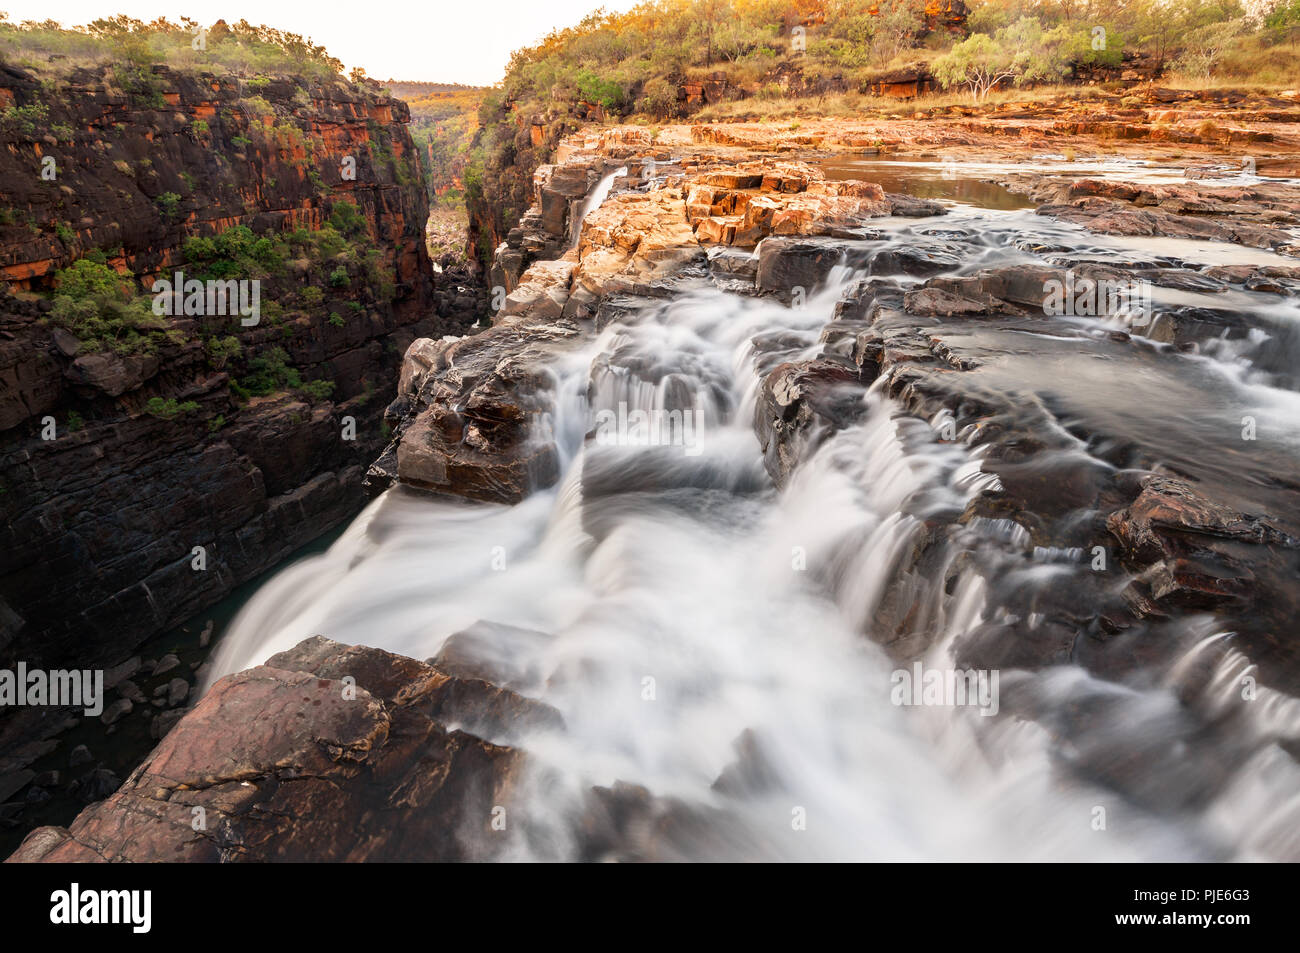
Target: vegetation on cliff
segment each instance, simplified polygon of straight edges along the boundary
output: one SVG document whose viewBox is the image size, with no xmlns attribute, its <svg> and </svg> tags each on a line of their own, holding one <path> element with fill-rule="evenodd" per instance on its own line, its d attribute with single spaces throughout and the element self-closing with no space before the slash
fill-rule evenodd
<svg viewBox="0 0 1300 953">
<path fill-rule="evenodd" d="M 452 84 L 403 82 L 391 80 L 383 84 L 391 94 L 404 100 L 411 111 L 410 133 L 422 156 L 427 173 L 426 182 L 431 205 L 454 209 L 464 209 L 464 176 L 478 124 L 478 111 L 485 92 L 483 88 Z"/>
<path fill-rule="evenodd" d="M 404 228 L 417 243 L 425 207 L 420 157 L 402 130 L 402 105 L 359 76 L 349 82 L 326 50 L 296 35 L 250 24 L 142 22 L 118 16 L 70 30 L 51 23 L 0 24 L 0 59 L 10 72 L 0 95 L 0 128 L 12 142 L 7 176 L 12 207 L 0 218 L 3 274 L 46 298 L 43 323 L 60 329 L 77 355 L 103 354 L 102 361 L 162 359 L 202 343 L 212 367 L 230 373 L 232 395 L 240 400 L 290 389 L 316 400 L 328 395 L 334 384 L 305 378 L 335 371 L 312 356 L 300 369 L 263 366 L 289 348 L 299 362 L 317 351 L 304 342 L 327 335 L 357 337 L 358 328 L 391 311 L 403 283 L 409 295 L 413 267 L 394 240 Z M 178 270 L 199 281 L 247 280 L 261 283 L 261 313 L 250 328 L 232 327 L 229 316 L 160 315 L 152 306 L 151 280 Z M 100 115 L 114 108 L 116 121 L 101 129 Z"/>
<path fill-rule="evenodd" d="M 958 0 L 650 0 L 625 13 L 598 12 L 514 54 L 502 83 L 483 98 L 478 138 L 465 177 L 476 254 L 484 261 L 528 204 L 532 172 L 550 157 L 559 139 L 585 121 L 611 119 L 662 122 L 743 100 L 751 113 L 781 113 L 791 101 L 808 100 L 804 113 L 825 112 L 827 96 L 953 94 L 980 99 L 996 88 L 1077 82 L 1126 83 L 1164 73 L 1180 85 L 1241 82 L 1293 87 L 1300 79 L 1292 46 L 1300 33 L 1300 0 L 1268 0 L 1263 11 L 1234 0 L 988 0 L 968 6 Z"/>
<path fill-rule="evenodd" d="M 242 75 L 306 77 L 317 80 L 334 78 L 342 73 L 342 64 L 324 49 L 299 35 L 242 20 L 232 26 L 221 20 L 209 27 L 183 16 L 177 24 L 161 17 L 148 23 L 122 15 L 98 19 L 83 27 L 64 28 L 55 21 L 12 23 L 0 12 L 0 62 L 41 73 L 62 74 L 76 68 L 111 64 L 127 84 L 151 89 L 148 68 L 157 62 L 179 69 L 203 69 Z"/>
</svg>

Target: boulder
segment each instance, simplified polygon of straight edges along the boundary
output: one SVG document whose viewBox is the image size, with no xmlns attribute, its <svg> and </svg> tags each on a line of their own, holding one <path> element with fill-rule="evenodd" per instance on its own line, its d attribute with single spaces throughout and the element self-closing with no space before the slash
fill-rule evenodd
<svg viewBox="0 0 1300 953">
<path fill-rule="evenodd" d="M 527 700 L 481 681 L 456 679 L 428 665 L 370 648 L 345 646 L 316 637 L 270 659 L 267 664 L 221 679 L 165 737 L 132 776 L 106 800 L 87 808 L 66 828 L 44 827 L 30 833 L 9 862 L 126 861 L 443 861 L 489 858 L 506 845 L 506 835 L 492 827 L 494 809 L 524 812 L 512 799 L 521 770 L 521 753 L 445 725 L 467 719 L 510 721 L 528 714 Z"/>
</svg>

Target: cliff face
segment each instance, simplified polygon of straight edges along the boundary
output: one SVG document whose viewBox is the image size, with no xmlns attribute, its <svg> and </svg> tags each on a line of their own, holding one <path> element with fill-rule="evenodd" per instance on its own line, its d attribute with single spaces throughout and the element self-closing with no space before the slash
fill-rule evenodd
<svg viewBox="0 0 1300 953">
<path fill-rule="evenodd" d="M 476 318 L 476 295 L 432 270 L 422 238 L 428 211 L 420 162 L 406 129 L 407 106 L 377 91 L 349 84 L 237 79 L 156 68 L 124 89 L 115 71 L 75 70 L 62 81 L 40 81 L 17 69 L 0 69 L 0 107 L 11 108 L 0 156 L 5 213 L 0 219 L 0 270 L 9 285 L 0 302 L 0 657 L 50 665 L 112 663 L 153 634 L 189 617 L 363 506 L 362 468 L 386 442 L 380 415 L 403 351 L 414 337 L 462 330 Z M 293 232 L 303 244 L 284 244 L 283 258 L 256 275 L 238 269 L 227 277 L 261 279 L 261 321 L 245 327 L 238 316 L 172 316 L 147 348 L 124 348 L 112 340 L 88 341 L 51 319 L 56 271 L 89 254 L 139 281 L 135 292 L 147 295 L 154 278 L 181 270 L 194 277 L 212 262 L 193 261 L 185 240 L 220 236 L 239 226 L 276 241 Z M 251 392 L 231 388 L 252 373 L 265 385 Z"/>
<path fill-rule="evenodd" d="M 428 204 L 419 188 L 420 162 L 405 127 L 410 115 L 404 102 L 344 83 L 301 85 L 287 79 L 241 80 L 204 73 L 183 73 L 159 65 L 150 72 L 147 91 L 122 92 L 111 71 L 77 70 L 53 90 L 19 70 L 0 70 L 0 106 L 37 107 L 47 118 L 8 130 L 13 136 L 0 158 L 12 221 L 0 229 L 0 274 L 19 287 L 46 287 L 54 271 L 89 249 L 121 249 L 114 262 L 147 281 L 179 261 L 183 237 L 212 234 L 242 223 L 259 233 L 296 227 L 320 228 L 336 200 L 355 202 L 372 237 L 387 247 L 404 289 L 407 311 L 427 303 L 429 267 L 421 245 Z M 355 159 L 355 178 L 347 178 L 346 157 Z"/>
</svg>

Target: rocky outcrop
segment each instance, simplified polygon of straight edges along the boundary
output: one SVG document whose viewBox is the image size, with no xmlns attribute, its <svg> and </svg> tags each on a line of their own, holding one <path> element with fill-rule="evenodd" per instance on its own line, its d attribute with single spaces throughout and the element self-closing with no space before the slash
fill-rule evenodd
<svg viewBox="0 0 1300 953">
<path fill-rule="evenodd" d="M 1285 182 L 1262 182 L 1251 186 L 1207 185 L 1196 182 L 1174 185 L 1155 185 L 1091 178 L 1068 180 L 1022 172 L 1001 182 L 1007 189 L 1029 195 L 1038 205 L 1037 213 L 1080 225 L 1097 233 L 1130 236 L 1155 236 L 1228 242 L 1251 247 L 1272 249 L 1300 255 L 1300 245 L 1292 233 L 1300 218 L 1300 188 Z"/>
<path fill-rule="evenodd" d="M 465 273 L 434 276 L 422 239 L 428 209 L 402 103 L 362 85 L 270 78 L 255 88 L 233 77 L 156 67 L 148 79 L 157 97 L 124 93 L 104 70 L 75 69 L 50 86 L 15 68 L 0 75 L 0 92 L 17 105 L 45 108 L 49 122 L 31 131 L 8 130 L 0 164 L 12 213 L 0 225 L 0 266 L 11 290 L 0 298 L 0 596 L 7 607 L 0 629 L 0 659 L 50 665 L 116 663 L 153 634 L 177 624 L 356 512 L 364 504 L 363 473 L 387 440 L 382 432 L 383 393 L 412 339 L 462 329 L 477 318 L 477 295 Z M 313 235 L 332 219 L 340 231 L 336 244 L 317 258 L 274 262 L 255 273 L 231 275 L 261 281 L 262 316 L 252 327 L 235 318 L 172 316 L 148 348 L 114 347 L 51 323 L 50 286 L 56 271 L 88 253 L 98 255 L 147 294 L 153 276 L 210 267 L 186 258 L 185 242 L 246 226 L 254 236 Z M 279 376 L 268 395 L 241 399 L 232 386 L 261 362 Z M 41 178 L 48 159 L 55 178 Z"/>
<path fill-rule="evenodd" d="M 7 130 L 12 146 L 0 158 L 13 220 L 0 227 L 0 273 L 16 287 L 47 287 L 55 271 L 91 249 L 115 250 L 114 264 L 146 282 L 180 263 L 183 238 L 213 234 L 243 223 L 258 233 L 324 225 L 334 202 L 345 197 L 360 209 L 370 234 L 384 247 L 405 290 L 405 309 L 417 312 L 426 305 L 430 272 L 422 241 L 428 202 L 418 184 L 422 168 L 405 127 L 410 115 L 405 103 L 338 80 L 326 82 L 272 78 L 253 89 L 235 77 L 155 67 L 150 71 L 150 95 L 123 93 L 107 69 L 74 69 L 50 91 L 20 69 L 0 75 L 0 90 L 18 106 L 44 107 L 49 122 L 29 131 Z M 41 176 L 52 167 L 54 179 Z"/>
<path fill-rule="evenodd" d="M 412 343 L 404 360 L 397 398 L 385 412 L 393 428 L 392 441 L 367 473 L 373 491 L 395 484 L 485 501 L 515 503 L 536 488 L 548 486 L 558 477 L 559 463 L 550 421 L 553 404 L 544 367 L 547 356 L 579 339 L 580 329 L 571 321 L 519 317 L 505 319 L 492 328 L 465 338 L 420 339 Z"/>
<path fill-rule="evenodd" d="M 449 725 L 469 723 L 483 729 L 549 722 L 555 713 L 519 695 L 475 678 L 449 675 L 432 666 L 375 649 L 344 646 L 316 636 L 254 668 L 219 680 L 111 797 L 86 809 L 68 828 L 43 827 L 32 832 L 8 862 L 343 861 L 443 861 L 491 858 L 508 846 L 511 824 L 501 822 L 525 813 L 513 797 L 523 766 L 520 752 Z"/>
<path fill-rule="evenodd" d="M 1105 554 L 1099 570 L 1070 577 L 1081 588 L 1017 610 L 1043 617 L 1032 633 L 1017 625 L 987 625 L 971 636 L 961 655 L 965 665 L 1038 667 L 1073 659 L 1111 673 L 1138 636 L 1188 612 L 1212 612 L 1266 671 L 1269 682 L 1291 692 L 1300 681 L 1300 659 L 1291 644 L 1277 636 L 1300 609 L 1288 580 L 1300 569 L 1300 514 L 1290 482 L 1269 475 L 1269 450 L 1256 457 L 1228 453 L 1225 465 L 1154 439 L 1155 429 L 1135 435 L 1128 417 L 1102 415 L 1080 420 L 1046 382 L 1004 378 L 996 368 L 1006 355 L 996 344 L 1023 334 L 1080 335 L 1049 306 L 1046 288 L 1066 281 L 1066 268 L 1024 265 L 903 285 L 896 269 L 861 281 L 843 298 L 822 334 L 821 355 L 766 368 L 753 422 L 769 473 L 779 486 L 788 483 L 796 467 L 828 436 L 861 420 L 863 390 L 873 383 L 915 417 L 932 422 L 922 438 L 976 447 L 982 472 L 997 479 L 995 490 L 977 495 L 963 513 L 926 508 L 925 519 L 943 525 L 1014 524 L 1025 543 L 1044 552 Z M 901 585 L 874 619 L 873 633 L 906 658 L 923 648 L 920 600 Z M 1152 344 L 1117 328 L 1084 336 L 1090 347 L 1122 380 L 1125 366 L 1174 373 Z M 942 572 L 945 534 L 929 531 L 906 556 L 903 569 L 920 566 L 926 579 Z M 1113 265 L 1074 263 L 1075 280 L 1132 280 L 1133 271 Z M 1147 279 L 1177 288 L 1188 279 L 1177 267 L 1143 271 Z M 967 555 L 994 579 L 1006 568 L 983 562 L 977 548 Z M 1200 291 L 1227 286 L 1198 274 Z"/>
<path fill-rule="evenodd" d="M 828 182 L 821 171 L 802 163 L 783 162 L 770 164 L 750 163 L 714 170 L 687 183 L 685 215 L 701 242 L 752 247 L 769 235 L 823 234 L 860 224 L 871 217 L 890 214 L 891 207 L 882 188 L 876 184 L 851 180 Z"/>
</svg>

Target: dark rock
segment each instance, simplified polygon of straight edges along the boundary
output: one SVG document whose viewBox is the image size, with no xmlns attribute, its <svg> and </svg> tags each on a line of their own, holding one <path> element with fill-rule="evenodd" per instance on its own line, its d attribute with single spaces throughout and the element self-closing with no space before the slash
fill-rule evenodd
<svg viewBox="0 0 1300 953">
<path fill-rule="evenodd" d="M 106 725 L 112 725 L 126 715 L 130 714 L 134 707 L 130 699 L 122 698 L 112 702 L 107 705 L 101 715 L 101 721 Z"/>
<path fill-rule="evenodd" d="M 514 819 L 525 817 L 528 808 L 512 799 L 522 765 L 518 751 L 488 743 L 462 730 L 448 731 L 438 719 L 460 718 L 503 705 L 507 697 L 480 682 L 454 679 L 425 664 L 369 648 L 343 646 L 316 637 L 258 667 L 219 680 L 115 794 L 85 810 L 69 827 L 34 830 L 9 861 L 192 861 L 459 860 L 491 857 L 507 843 L 505 833 L 492 829 L 493 809 L 500 806 Z"/>
</svg>

